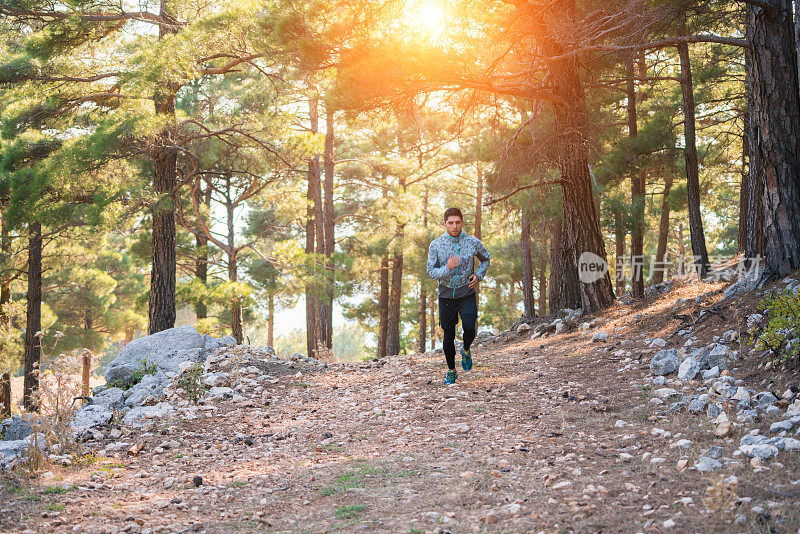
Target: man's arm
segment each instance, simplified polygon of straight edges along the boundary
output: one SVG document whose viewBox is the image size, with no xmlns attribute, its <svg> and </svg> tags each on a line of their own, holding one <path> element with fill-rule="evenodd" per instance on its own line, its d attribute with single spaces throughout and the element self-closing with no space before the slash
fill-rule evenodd
<svg viewBox="0 0 800 534">
<path fill-rule="evenodd" d="M 429 247 L 427 262 L 427 273 L 430 278 L 435 280 L 440 279 L 448 275 L 451 271 L 446 265 L 438 266 L 438 258 L 433 246 L 435 242 L 432 242 Z"/>
<path fill-rule="evenodd" d="M 475 271 L 475 275 L 480 279 L 478 280 L 483 280 L 489 268 L 491 255 L 481 242 L 478 239 L 478 245 L 476 249 L 476 257 L 479 259 L 480 263 Z"/>
</svg>

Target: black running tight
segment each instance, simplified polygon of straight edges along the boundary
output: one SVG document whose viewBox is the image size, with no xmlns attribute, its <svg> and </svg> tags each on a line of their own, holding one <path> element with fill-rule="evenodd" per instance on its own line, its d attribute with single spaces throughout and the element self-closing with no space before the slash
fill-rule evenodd
<svg viewBox="0 0 800 534">
<path fill-rule="evenodd" d="M 448 367 L 451 370 L 455 369 L 455 330 L 460 315 L 463 329 L 463 346 L 465 350 L 469 349 L 476 336 L 477 306 L 475 293 L 456 299 L 439 298 L 439 321 L 444 333 L 443 340 L 443 349 Z"/>
</svg>

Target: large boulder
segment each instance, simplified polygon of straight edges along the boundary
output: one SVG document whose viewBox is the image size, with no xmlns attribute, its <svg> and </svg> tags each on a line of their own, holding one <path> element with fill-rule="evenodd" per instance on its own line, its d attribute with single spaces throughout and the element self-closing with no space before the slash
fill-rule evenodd
<svg viewBox="0 0 800 534">
<path fill-rule="evenodd" d="M 103 406 L 110 410 L 122 408 L 124 403 L 124 391 L 121 389 L 116 387 L 112 387 L 103 390 L 92 398 L 92 404 Z"/>
<path fill-rule="evenodd" d="M 0 439 L 8 441 L 12 441 L 21 440 L 27 437 L 32 433 L 33 417 L 31 414 L 26 414 L 22 416 L 15 414 L 10 418 L 3 420 L 0 424 Z"/>
<path fill-rule="evenodd" d="M 13 467 L 17 460 L 21 458 L 25 453 L 29 445 L 29 438 L 24 439 L 5 441 L 0 441 L 0 471 Z"/>
<path fill-rule="evenodd" d="M 191 325 L 185 325 L 133 340 L 127 344 L 120 353 L 106 368 L 105 376 L 107 383 L 113 386 L 129 387 L 142 377 L 143 372 L 156 373 L 178 373 L 181 362 L 188 361 L 202 361 L 209 354 L 221 346 L 232 345 L 228 338 L 217 340 L 210 336 L 201 334 Z"/>
<path fill-rule="evenodd" d="M 90 404 L 83 407 L 76 413 L 72 423 L 73 428 L 77 430 L 83 430 L 99 426 L 107 425 L 111 420 L 114 414 L 105 405 Z"/>
<path fill-rule="evenodd" d="M 681 362 L 676 348 L 659 350 L 654 356 L 650 364 L 650 368 L 653 375 L 661 376 L 669 374 L 678 370 Z"/>
<path fill-rule="evenodd" d="M 728 287 L 724 291 L 724 297 L 729 298 L 738 297 L 748 292 L 753 291 L 759 287 L 761 275 L 761 269 L 753 269 L 738 281 Z"/>
</svg>

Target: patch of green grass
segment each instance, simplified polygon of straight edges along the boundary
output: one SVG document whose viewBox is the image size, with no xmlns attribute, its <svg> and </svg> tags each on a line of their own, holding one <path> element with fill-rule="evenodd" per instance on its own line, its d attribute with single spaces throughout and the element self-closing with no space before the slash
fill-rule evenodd
<svg viewBox="0 0 800 534">
<path fill-rule="evenodd" d="M 49 503 L 45 508 L 46 510 L 51 511 L 60 511 L 64 510 L 65 506 L 65 505 L 58 503 Z"/>
<path fill-rule="evenodd" d="M 27 495 L 26 500 L 31 501 L 39 501 L 42 499 L 40 495 L 33 493 L 31 493 Z"/>
<path fill-rule="evenodd" d="M 53 486 L 47 487 L 42 490 L 42 494 L 63 494 L 68 492 L 75 488 L 74 486 L 68 485 L 66 486 Z"/>
<path fill-rule="evenodd" d="M 19 486 L 11 486 L 6 489 L 10 492 L 8 493 L 17 494 L 23 494 L 28 492 L 23 488 Z"/>
<path fill-rule="evenodd" d="M 643 391 L 651 391 L 653 389 L 651 384 L 650 386 L 648 383 L 648 385 L 644 385 L 642 388 Z"/>
<path fill-rule="evenodd" d="M 340 490 L 339 488 L 335 487 L 326 487 L 321 490 L 320 491 L 320 495 L 323 496 L 328 496 L 333 495 L 339 492 Z"/>
<path fill-rule="evenodd" d="M 234 481 L 229 485 L 230 487 L 239 488 L 243 487 L 248 484 L 247 483 L 246 481 Z"/>
<path fill-rule="evenodd" d="M 358 517 L 361 513 L 367 510 L 367 506 L 360 504 L 352 504 L 354 505 L 349 505 L 338 508 L 333 512 L 337 517 L 343 519 L 354 519 Z"/>
</svg>

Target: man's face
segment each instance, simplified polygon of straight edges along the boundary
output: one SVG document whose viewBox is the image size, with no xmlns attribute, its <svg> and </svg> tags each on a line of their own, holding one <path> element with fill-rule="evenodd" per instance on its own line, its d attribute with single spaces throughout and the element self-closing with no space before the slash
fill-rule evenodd
<svg viewBox="0 0 800 534">
<path fill-rule="evenodd" d="M 456 216 L 449 216 L 445 222 L 443 223 L 448 234 L 453 237 L 457 237 L 461 234 L 463 226 L 463 221 L 460 217 Z"/>
</svg>

